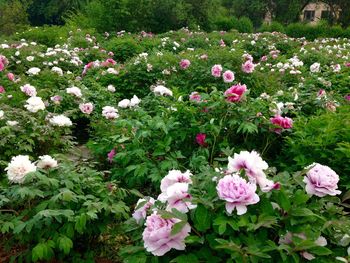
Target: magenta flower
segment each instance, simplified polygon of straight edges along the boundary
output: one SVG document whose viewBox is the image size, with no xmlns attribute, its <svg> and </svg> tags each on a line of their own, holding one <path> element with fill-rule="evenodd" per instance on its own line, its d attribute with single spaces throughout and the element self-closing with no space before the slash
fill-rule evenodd
<svg viewBox="0 0 350 263">
<path fill-rule="evenodd" d="M 189 97 L 190 100 L 193 101 L 200 102 L 201 100 L 201 95 L 197 92 L 192 92 Z"/>
<path fill-rule="evenodd" d="M 228 70 L 224 72 L 223 75 L 223 79 L 225 83 L 230 83 L 234 81 L 235 77 L 234 73 L 232 71 Z"/>
<path fill-rule="evenodd" d="M 182 69 L 186 69 L 190 66 L 191 62 L 187 59 L 182 59 L 179 64 Z"/>
<path fill-rule="evenodd" d="M 280 133 L 282 129 L 291 129 L 293 126 L 293 120 L 287 117 L 283 117 L 279 115 L 274 116 L 276 117 L 270 118 L 271 123 L 275 125 L 281 127 L 273 130 L 277 133 Z"/>
<path fill-rule="evenodd" d="M 236 84 L 225 91 L 224 95 L 227 97 L 227 101 L 232 102 L 236 102 L 240 101 L 242 97 L 247 90 L 247 89 L 246 85 Z"/>
<path fill-rule="evenodd" d="M 5 92 L 5 88 L 2 86 L 0 86 L 0 94 Z"/>
<path fill-rule="evenodd" d="M 112 163 L 113 159 L 116 154 L 116 151 L 114 147 L 107 155 L 109 162 Z"/>
<path fill-rule="evenodd" d="M 213 66 L 211 70 L 212 77 L 213 76 L 218 78 L 221 77 L 222 70 L 222 66 L 218 64 L 217 64 Z"/>
<path fill-rule="evenodd" d="M 337 184 L 339 180 L 339 176 L 332 169 L 326 166 L 316 163 L 310 166 L 312 167 L 307 173 L 303 180 L 306 184 L 306 192 L 311 195 L 315 195 L 319 197 L 323 197 L 327 195 L 335 196 L 342 192 L 336 189 L 338 188 Z"/>
<path fill-rule="evenodd" d="M 181 250 L 185 250 L 185 244 L 184 239 L 188 236 L 191 229 L 190 225 L 187 223 L 178 234 L 171 235 L 172 226 L 181 220 L 177 219 L 164 219 L 156 213 L 154 213 L 146 218 L 146 227 L 143 232 L 143 236 L 144 246 L 146 250 L 156 256 L 162 256 L 172 249 Z"/>
<path fill-rule="evenodd" d="M 207 146 L 207 143 L 205 142 L 206 138 L 206 134 L 204 133 L 198 133 L 196 136 L 196 141 L 200 146 L 205 147 Z"/>
<path fill-rule="evenodd" d="M 236 174 L 231 175 L 227 175 L 221 179 L 220 179 L 216 188 L 219 198 L 226 201 L 226 210 L 230 215 L 236 207 L 237 211 L 237 215 L 242 215 L 246 213 L 248 205 L 255 204 L 259 202 L 259 197 L 256 193 L 257 188 L 255 184 L 251 183 L 247 183 L 247 181 Z"/>
<path fill-rule="evenodd" d="M 248 60 L 243 64 L 242 65 L 242 71 L 246 73 L 251 73 L 253 72 L 255 68 L 255 64 L 250 60 Z"/>
<path fill-rule="evenodd" d="M 347 94 L 344 98 L 348 101 L 350 101 L 350 94 Z"/>
<path fill-rule="evenodd" d="M 326 95 L 326 91 L 324 89 L 320 89 L 317 94 L 317 97 L 324 97 Z"/>
</svg>

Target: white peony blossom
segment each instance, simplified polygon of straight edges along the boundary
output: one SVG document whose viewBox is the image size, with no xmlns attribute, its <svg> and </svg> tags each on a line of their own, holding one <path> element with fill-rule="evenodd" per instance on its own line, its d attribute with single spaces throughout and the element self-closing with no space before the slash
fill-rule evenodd
<svg viewBox="0 0 350 263">
<path fill-rule="evenodd" d="M 132 99 L 130 101 L 130 107 L 133 107 L 138 106 L 141 101 L 135 94 Z"/>
<path fill-rule="evenodd" d="M 320 72 L 320 63 L 315 63 L 310 66 L 310 70 L 312 73 L 316 73 Z"/>
<path fill-rule="evenodd" d="M 121 100 L 118 104 L 118 107 L 123 108 L 127 108 L 129 107 L 131 102 L 130 101 L 129 99 L 125 99 Z"/>
<path fill-rule="evenodd" d="M 7 170 L 7 175 L 10 182 L 17 183 L 23 183 L 24 180 L 26 175 L 31 172 L 35 172 L 36 170 L 36 166 L 29 160 L 29 156 L 19 155 L 17 156 L 12 158 L 11 161 L 5 169 L 6 172 Z"/>
<path fill-rule="evenodd" d="M 3 119 L 4 115 L 4 111 L 2 110 L 0 110 L 0 119 Z"/>
<path fill-rule="evenodd" d="M 45 105 L 41 98 L 39 97 L 31 97 L 25 102 L 27 103 L 24 107 L 29 111 L 35 113 L 39 111 L 39 110 L 43 110 L 45 109 Z"/>
<path fill-rule="evenodd" d="M 118 110 L 115 108 L 110 106 L 106 106 L 102 108 L 102 115 L 107 119 L 115 119 L 119 117 Z"/>
<path fill-rule="evenodd" d="M 166 86 L 159 85 L 155 87 L 153 91 L 155 94 L 156 95 L 169 96 L 173 96 L 173 95 L 172 91 L 165 87 Z"/>
<path fill-rule="evenodd" d="M 72 126 L 72 121 L 67 117 L 63 115 L 57 115 L 59 116 L 55 116 L 50 119 L 49 120 L 50 123 L 55 126 L 63 127 L 67 127 Z"/>
<path fill-rule="evenodd" d="M 35 57 L 34 59 L 34 56 L 28 56 L 27 55 L 26 60 L 30 62 L 34 61 Z"/>
<path fill-rule="evenodd" d="M 66 93 L 69 94 L 76 95 L 74 96 L 81 98 L 79 97 L 83 97 L 82 96 L 81 90 L 77 87 L 74 86 L 66 89 Z"/>
<path fill-rule="evenodd" d="M 116 88 L 112 85 L 108 85 L 107 90 L 114 93 L 116 90 Z"/>
<path fill-rule="evenodd" d="M 49 155 L 45 155 L 43 156 L 39 156 L 39 160 L 37 164 L 37 167 L 43 169 L 45 169 L 57 167 L 57 161 Z"/>
<path fill-rule="evenodd" d="M 40 73 L 41 69 L 36 67 L 33 67 L 31 68 L 27 71 L 28 76 L 29 75 L 38 75 Z"/>
<path fill-rule="evenodd" d="M 7 120 L 6 125 L 10 126 L 14 126 L 18 125 L 18 122 L 16 121 L 8 121 Z"/>
<path fill-rule="evenodd" d="M 53 66 L 55 67 L 52 67 L 51 71 L 58 74 L 58 75 L 63 76 L 63 70 L 61 68 L 57 67 Z"/>
</svg>

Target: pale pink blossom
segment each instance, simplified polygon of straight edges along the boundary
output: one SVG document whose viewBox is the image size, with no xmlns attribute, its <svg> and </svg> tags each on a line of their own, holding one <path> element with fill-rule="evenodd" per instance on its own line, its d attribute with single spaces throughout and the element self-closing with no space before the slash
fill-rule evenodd
<svg viewBox="0 0 350 263">
<path fill-rule="evenodd" d="M 255 68 L 255 64 L 250 60 L 247 60 L 246 62 L 242 64 L 242 71 L 246 73 L 251 73 L 253 72 Z"/>
<path fill-rule="evenodd" d="M 161 180 L 161 184 L 160 188 L 162 192 L 166 192 L 167 188 L 176 183 L 185 183 L 190 184 L 192 183 L 191 176 L 192 175 L 190 171 L 188 169 L 187 171 L 183 173 L 179 170 L 170 170 L 166 176 Z"/>
<path fill-rule="evenodd" d="M 235 77 L 234 73 L 232 71 L 228 70 L 224 72 L 223 75 L 223 79 L 225 83 L 230 83 L 234 81 Z"/>
<path fill-rule="evenodd" d="M 187 59 L 182 59 L 179 64 L 182 69 L 186 69 L 190 66 L 191 62 Z"/>
<path fill-rule="evenodd" d="M 91 103 L 81 103 L 83 104 L 79 104 L 79 109 L 80 109 L 82 113 L 89 114 L 87 115 L 91 114 L 94 108 L 93 104 Z"/>
<path fill-rule="evenodd" d="M 155 201 L 152 197 L 150 197 L 146 199 L 143 198 L 138 200 L 137 205 L 136 203 L 136 208 L 132 216 L 136 221 L 138 224 L 142 221 L 141 220 L 146 218 L 147 214 L 147 212 L 150 208 L 150 207 L 154 205 Z M 141 203 L 145 203 L 141 206 L 140 205 Z"/>
<path fill-rule="evenodd" d="M 0 94 L 5 92 L 5 88 L 2 86 L 0 86 Z"/>
<path fill-rule="evenodd" d="M 15 75 L 13 73 L 9 73 L 8 72 L 7 77 L 10 81 L 14 81 L 15 79 Z"/>
<path fill-rule="evenodd" d="M 238 215 L 244 215 L 247 211 L 247 206 L 250 205 L 255 204 L 259 202 L 259 197 L 256 193 L 257 188 L 255 184 L 248 182 L 236 174 L 231 175 L 227 175 L 221 179 L 219 181 L 216 188 L 218 195 L 220 199 L 226 201 L 226 210 L 230 215 L 235 208 Z"/>
<path fill-rule="evenodd" d="M 338 188 L 339 177 L 336 172 L 329 167 L 316 163 L 311 165 L 311 169 L 307 173 L 303 180 L 306 184 L 306 192 L 311 195 L 315 195 L 319 197 L 323 197 L 327 195 L 335 196 L 342 192 L 336 189 Z"/>
<path fill-rule="evenodd" d="M 185 244 L 184 239 L 188 236 L 191 229 L 190 225 L 187 222 L 180 232 L 174 235 L 171 235 L 171 231 L 174 225 L 181 221 L 178 219 L 164 219 L 156 213 L 154 213 L 147 217 L 145 225 L 146 227 L 143 232 L 142 237 L 143 235 L 144 246 L 146 250 L 156 256 L 162 256 L 168 252 L 172 249 L 181 250 L 185 250 Z"/>
<path fill-rule="evenodd" d="M 37 94 L 36 88 L 33 86 L 29 84 L 25 84 L 25 85 L 20 87 L 21 91 L 27 95 L 28 96 L 35 97 Z"/>
<path fill-rule="evenodd" d="M 218 78 L 221 77 L 222 70 L 222 66 L 218 64 L 217 64 L 213 66 L 211 70 L 212 77 L 213 76 Z"/>
<path fill-rule="evenodd" d="M 192 92 L 189 97 L 190 100 L 193 101 L 200 102 L 201 100 L 201 95 L 197 92 Z"/>
</svg>

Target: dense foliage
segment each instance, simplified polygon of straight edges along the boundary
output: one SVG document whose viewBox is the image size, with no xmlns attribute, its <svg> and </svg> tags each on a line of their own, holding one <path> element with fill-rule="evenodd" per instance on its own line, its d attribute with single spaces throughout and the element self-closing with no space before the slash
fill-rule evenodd
<svg viewBox="0 0 350 263">
<path fill-rule="evenodd" d="M 350 261 L 349 179 L 350 135 L 350 91 L 349 87 L 350 59 L 350 43 L 348 38 L 292 38 L 282 33 L 240 33 L 234 30 L 208 33 L 198 30 L 181 29 L 157 35 L 144 32 L 134 34 L 122 31 L 112 34 L 100 34 L 93 30 L 54 26 L 28 29 L 0 42 L 0 257 L 8 261 L 35 261 L 90 262 L 108 258 L 116 262 L 300 262 L 311 259 L 315 262 Z M 252 31 L 252 24 L 246 17 L 233 22 L 239 24 L 242 31 Z M 270 27 L 281 28 L 278 23 Z"/>
</svg>

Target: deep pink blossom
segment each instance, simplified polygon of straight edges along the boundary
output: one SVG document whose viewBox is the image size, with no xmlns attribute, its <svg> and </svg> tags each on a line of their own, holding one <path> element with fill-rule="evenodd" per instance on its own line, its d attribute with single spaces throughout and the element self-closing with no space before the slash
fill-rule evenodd
<svg viewBox="0 0 350 263">
<path fill-rule="evenodd" d="M 207 143 L 205 142 L 206 138 L 206 134 L 204 133 L 198 133 L 196 136 L 196 141 L 200 146 L 205 147 L 207 146 Z"/>
<path fill-rule="evenodd" d="M 0 94 L 5 92 L 5 88 L 2 86 L 0 86 Z"/>
<path fill-rule="evenodd" d="M 7 77 L 10 81 L 14 81 L 15 77 L 16 76 L 12 73 L 9 73 L 8 72 Z"/>
<path fill-rule="evenodd" d="M 112 163 L 113 159 L 116 154 L 116 151 L 114 147 L 107 155 L 109 162 Z"/>
<path fill-rule="evenodd" d="M 350 101 L 350 94 L 347 94 L 344 98 L 348 101 Z"/>
<path fill-rule="evenodd" d="M 236 84 L 225 91 L 224 95 L 226 96 L 227 101 L 232 102 L 237 102 L 241 100 L 244 94 L 247 90 L 247 89 L 246 85 Z"/>
<path fill-rule="evenodd" d="M 281 128 L 276 128 L 275 131 L 276 133 L 280 133 L 281 131 L 281 129 L 291 129 L 293 126 L 293 121 L 292 119 L 287 117 L 283 117 L 279 115 L 274 116 L 276 117 L 270 118 L 271 123 L 275 125 L 280 127 Z"/>
<path fill-rule="evenodd" d="M 189 97 L 190 100 L 193 101 L 200 102 L 201 100 L 201 95 L 197 92 L 192 92 Z"/>
</svg>

